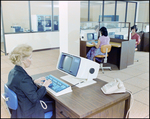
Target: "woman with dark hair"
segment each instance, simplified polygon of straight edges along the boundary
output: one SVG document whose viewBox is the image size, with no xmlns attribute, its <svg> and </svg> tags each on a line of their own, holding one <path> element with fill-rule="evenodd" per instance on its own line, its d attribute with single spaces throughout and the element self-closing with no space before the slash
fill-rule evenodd
<svg viewBox="0 0 150 119">
<path fill-rule="evenodd" d="M 92 47 L 87 54 L 87 58 L 91 60 L 93 60 L 94 56 L 99 55 L 103 55 L 105 54 L 101 52 L 101 47 L 102 45 L 106 45 L 109 44 L 110 40 L 109 36 L 108 38 L 108 33 L 106 28 L 105 27 L 101 27 L 99 30 L 101 34 L 101 35 L 98 40 L 98 42 L 96 45 L 95 42 L 92 42 L 92 44 L 96 47 Z"/>
<path fill-rule="evenodd" d="M 132 31 L 131 35 L 131 39 L 136 39 L 135 49 L 137 46 L 140 42 L 140 36 L 136 33 L 138 29 L 136 26 L 137 25 L 135 25 L 131 27 L 131 31 Z"/>
</svg>

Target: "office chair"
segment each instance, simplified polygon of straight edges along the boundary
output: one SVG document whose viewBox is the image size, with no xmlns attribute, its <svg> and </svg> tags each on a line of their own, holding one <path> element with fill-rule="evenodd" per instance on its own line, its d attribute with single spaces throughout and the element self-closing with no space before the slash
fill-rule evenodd
<svg viewBox="0 0 150 119">
<path fill-rule="evenodd" d="M 2 98 L 3 98 L 5 102 L 10 115 L 11 117 L 10 109 L 15 110 L 17 109 L 18 105 L 17 95 L 10 89 L 8 88 L 6 84 L 4 86 L 4 94 L 2 94 Z M 45 118 L 51 118 L 53 114 L 53 112 L 51 111 L 46 113 L 45 114 Z"/>
<path fill-rule="evenodd" d="M 102 72 L 103 74 L 104 72 L 103 68 L 104 69 L 109 69 L 111 72 L 111 67 L 103 67 L 103 63 L 107 63 L 107 60 L 108 54 L 111 50 L 111 45 L 110 44 L 108 45 L 102 45 L 101 48 L 101 52 L 106 54 L 104 55 L 99 55 L 95 56 L 93 60 L 96 61 L 100 62 L 100 69 L 102 69 Z"/>
</svg>

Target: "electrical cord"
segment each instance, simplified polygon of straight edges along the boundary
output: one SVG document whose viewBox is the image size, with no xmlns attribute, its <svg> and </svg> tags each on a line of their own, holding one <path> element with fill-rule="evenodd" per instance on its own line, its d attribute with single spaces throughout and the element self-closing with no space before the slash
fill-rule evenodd
<svg viewBox="0 0 150 119">
<path fill-rule="evenodd" d="M 70 87 L 73 87 L 81 83 L 84 83 L 84 81 L 82 81 L 80 82 L 75 84 Z"/>
<path fill-rule="evenodd" d="M 125 118 L 127 118 L 128 114 L 130 111 L 133 105 L 134 101 L 134 99 L 131 91 L 126 90 L 126 92 L 130 93 L 131 97 L 130 102 L 130 108 L 128 110 Z"/>
</svg>

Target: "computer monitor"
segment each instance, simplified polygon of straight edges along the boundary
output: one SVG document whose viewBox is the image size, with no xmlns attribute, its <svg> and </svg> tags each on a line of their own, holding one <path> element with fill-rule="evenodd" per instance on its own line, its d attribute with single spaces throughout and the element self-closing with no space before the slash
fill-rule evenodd
<svg viewBox="0 0 150 119">
<path fill-rule="evenodd" d="M 110 38 L 115 38 L 115 32 L 109 32 L 108 35 Z"/>
<path fill-rule="evenodd" d="M 98 39 L 98 35 L 97 32 L 96 32 L 93 30 L 82 30 L 80 36 L 81 34 L 81 40 L 84 41 L 93 40 L 97 40 Z"/>
<path fill-rule="evenodd" d="M 115 38 L 120 39 L 124 39 L 124 35 L 119 35 L 115 34 Z"/>
<path fill-rule="evenodd" d="M 80 57 L 70 54 L 62 52 L 59 57 L 57 65 L 57 69 L 67 74 L 69 74 L 60 78 L 72 84 L 73 85 L 75 85 L 80 88 L 86 86 L 96 83 L 97 82 L 92 79 L 97 78 L 98 73 L 100 64 L 95 62 L 82 57 Z"/>
<path fill-rule="evenodd" d="M 94 38 L 94 34 L 92 33 L 87 33 L 87 40 L 93 40 Z"/>
<path fill-rule="evenodd" d="M 146 25 L 146 27 L 145 32 L 149 32 L 149 25 Z"/>
</svg>

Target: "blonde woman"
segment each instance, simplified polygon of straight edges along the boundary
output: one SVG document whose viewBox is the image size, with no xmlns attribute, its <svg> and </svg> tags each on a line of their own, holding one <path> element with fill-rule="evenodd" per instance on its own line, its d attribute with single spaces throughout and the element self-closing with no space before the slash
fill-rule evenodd
<svg viewBox="0 0 150 119">
<path fill-rule="evenodd" d="M 32 47 L 26 44 L 21 44 L 14 48 L 10 54 L 9 53 L 9 58 L 11 62 L 15 65 L 13 69 L 9 72 L 7 85 L 9 89 L 10 89 L 16 93 L 18 101 L 18 106 L 17 110 L 11 110 L 11 118 L 44 118 L 44 113 L 48 112 L 53 110 L 53 103 L 52 98 L 46 97 L 46 92 L 47 94 L 46 87 L 48 87 L 52 82 L 49 80 L 47 80 L 43 77 L 40 78 L 34 81 L 33 82 L 32 77 L 29 76 L 25 70 L 26 70 L 26 68 L 30 67 L 32 59 Z M 41 106 L 40 100 L 44 100 L 47 105 L 47 109 L 43 109 L 42 104 Z M 35 83 L 41 83 L 42 80 L 46 80 L 45 81 L 42 86 L 38 89 Z"/>
</svg>

